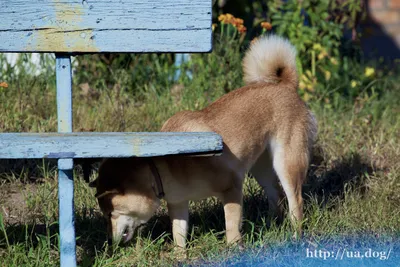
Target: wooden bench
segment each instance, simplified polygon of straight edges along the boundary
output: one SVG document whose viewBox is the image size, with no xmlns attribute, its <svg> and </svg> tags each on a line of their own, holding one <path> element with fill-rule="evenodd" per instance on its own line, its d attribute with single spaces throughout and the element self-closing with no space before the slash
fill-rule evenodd
<svg viewBox="0 0 400 267">
<path fill-rule="evenodd" d="M 72 94 L 71 55 L 83 53 L 122 52 L 136 53 L 151 52 L 208 52 L 212 49 L 211 10 L 211 0 L 125 0 L 121 1 L 103 0 L 14 0 L 1 2 L 0 39 L 0 52 L 50 52 L 56 54 L 58 133 L 0 133 L 0 159 L 32 158 L 58 158 L 60 257 L 61 266 L 76 266 L 73 191 L 73 158 L 125 157 L 146 157 L 176 154 L 219 154 L 222 150 L 222 138 L 214 133 L 72 133 Z"/>
</svg>

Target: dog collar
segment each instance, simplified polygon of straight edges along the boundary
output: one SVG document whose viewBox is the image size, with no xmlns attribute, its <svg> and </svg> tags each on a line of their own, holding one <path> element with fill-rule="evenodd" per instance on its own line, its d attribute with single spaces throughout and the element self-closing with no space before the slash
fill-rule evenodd
<svg viewBox="0 0 400 267">
<path fill-rule="evenodd" d="M 161 178 L 158 170 L 157 167 L 152 159 L 150 159 L 149 162 L 150 169 L 153 175 L 154 179 L 154 181 L 152 185 L 153 190 L 157 197 L 157 198 L 162 199 L 165 195 Z"/>
</svg>

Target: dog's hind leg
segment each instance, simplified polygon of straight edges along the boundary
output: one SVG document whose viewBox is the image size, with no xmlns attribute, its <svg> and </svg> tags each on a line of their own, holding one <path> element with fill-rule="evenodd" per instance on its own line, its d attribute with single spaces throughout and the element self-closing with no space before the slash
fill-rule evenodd
<svg viewBox="0 0 400 267">
<path fill-rule="evenodd" d="M 292 144 L 284 144 L 276 143 L 272 145 L 273 161 L 273 166 L 288 200 L 289 212 L 291 220 L 295 228 L 297 234 L 301 234 L 301 225 L 303 218 L 303 209 L 302 186 L 306 176 L 308 165 L 308 152 L 306 148 L 301 147 L 302 143 L 297 140 L 292 140 Z"/>
<path fill-rule="evenodd" d="M 278 177 L 273 169 L 272 160 L 269 151 L 265 151 L 258 159 L 250 171 L 252 175 L 263 189 L 264 193 L 267 197 L 269 206 L 269 212 L 272 216 L 276 216 L 279 222 L 283 219 L 282 213 L 282 206 L 283 194 L 281 186 L 279 184 Z"/>
<path fill-rule="evenodd" d="M 240 230 L 242 221 L 242 186 L 237 185 L 236 187 L 235 185 L 223 193 L 221 197 L 224 207 L 225 220 L 226 228 L 226 236 L 228 244 L 232 244 L 238 242 L 240 242 L 241 238 Z"/>
</svg>

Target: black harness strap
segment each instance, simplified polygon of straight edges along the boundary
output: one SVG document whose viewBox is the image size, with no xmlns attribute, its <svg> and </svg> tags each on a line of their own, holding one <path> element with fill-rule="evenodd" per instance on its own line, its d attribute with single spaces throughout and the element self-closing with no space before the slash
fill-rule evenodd
<svg viewBox="0 0 400 267">
<path fill-rule="evenodd" d="M 161 178 L 158 170 L 157 167 L 152 159 L 150 159 L 149 162 L 150 169 L 152 173 L 154 178 L 155 185 L 154 187 L 154 183 L 152 187 L 157 197 L 157 198 L 162 199 L 165 195 Z"/>
</svg>

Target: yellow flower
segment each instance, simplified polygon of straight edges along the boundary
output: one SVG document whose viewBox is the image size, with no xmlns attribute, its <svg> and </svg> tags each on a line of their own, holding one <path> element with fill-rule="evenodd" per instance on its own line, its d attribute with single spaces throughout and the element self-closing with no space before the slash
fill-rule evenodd
<svg viewBox="0 0 400 267">
<path fill-rule="evenodd" d="M 318 43 L 313 45 L 313 49 L 317 50 L 321 50 L 322 48 L 321 44 Z"/>
<path fill-rule="evenodd" d="M 227 24 L 234 24 L 235 18 L 234 16 L 228 13 L 226 13 L 225 16 L 225 20 L 223 22 Z"/>
<path fill-rule="evenodd" d="M 312 83 L 311 84 L 307 84 L 306 87 L 307 90 L 311 92 L 314 92 L 314 87 Z"/>
<path fill-rule="evenodd" d="M 272 29 L 272 25 L 268 22 L 261 22 L 261 27 L 266 30 L 267 30 L 267 31 Z"/>
<path fill-rule="evenodd" d="M 331 73 L 329 71 L 325 71 L 325 78 L 328 82 L 329 81 L 331 77 Z"/>
<path fill-rule="evenodd" d="M 375 73 L 375 69 L 371 67 L 366 67 L 365 70 L 365 77 L 369 77 L 374 75 Z"/>
<path fill-rule="evenodd" d="M 324 58 L 328 55 L 326 52 L 327 51 L 322 51 L 318 56 L 318 60 L 322 60 Z"/>
<path fill-rule="evenodd" d="M 243 24 L 243 20 L 239 18 L 236 18 L 232 15 L 228 13 L 224 14 L 219 15 L 218 20 L 221 22 L 225 24 L 231 24 L 236 27 L 237 26 Z"/>
<path fill-rule="evenodd" d="M 300 81 L 299 84 L 299 88 L 303 90 L 307 87 L 306 86 L 304 82 L 302 81 Z"/>
<path fill-rule="evenodd" d="M 337 65 L 338 63 L 338 61 L 336 60 L 337 59 L 332 57 L 330 60 L 333 65 Z"/>
<path fill-rule="evenodd" d="M 306 93 L 304 93 L 303 98 L 305 102 L 306 100 L 306 102 L 310 100 L 312 98 L 310 94 Z"/>
<path fill-rule="evenodd" d="M 7 88 L 8 88 L 8 84 L 5 82 L 1 82 L 0 85 L 0 87 Z"/>
<path fill-rule="evenodd" d="M 309 80 L 306 74 L 302 74 L 301 79 L 302 81 L 309 82 Z"/>
<path fill-rule="evenodd" d="M 235 17 L 229 13 L 224 14 L 226 15 L 226 19 L 229 20 L 233 19 Z"/>
<path fill-rule="evenodd" d="M 217 25 L 218 24 L 214 23 L 212 25 L 212 31 L 214 31 L 216 29 Z"/>
<path fill-rule="evenodd" d="M 356 82 L 358 81 L 352 80 L 351 83 L 351 87 L 354 88 L 356 87 L 358 83 Z"/>
</svg>

